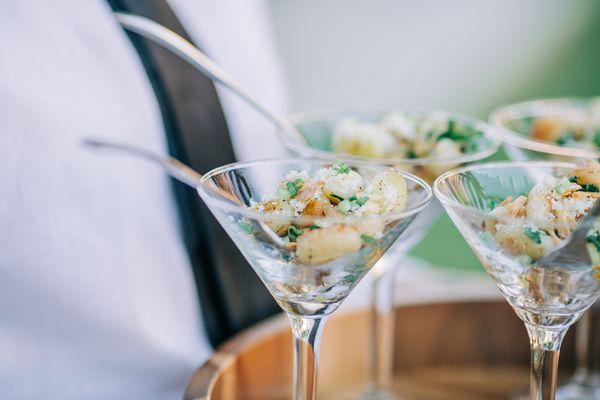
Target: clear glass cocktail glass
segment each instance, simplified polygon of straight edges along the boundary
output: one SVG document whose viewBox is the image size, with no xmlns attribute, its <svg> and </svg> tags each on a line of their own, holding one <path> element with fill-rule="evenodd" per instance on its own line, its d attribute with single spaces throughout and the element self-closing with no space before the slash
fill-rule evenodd
<svg viewBox="0 0 600 400">
<path fill-rule="evenodd" d="M 504 296 L 525 324 L 530 340 L 532 356 L 531 362 L 530 395 L 531 400 L 553 400 L 555 396 L 559 351 L 562 340 L 568 328 L 580 318 L 600 296 L 600 274 L 597 266 L 581 263 L 562 265 L 542 265 L 532 262 L 525 249 L 529 242 L 518 240 L 527 228 L 543 226 L 547 229 L 557 230 L 574 229 L 577 222 L 564 223 L 534 220 L 526 218 L 493 216 L 489 213 L 495 204 L 510 196 L 514 198 L 526 193 L 546 176 L 567 176 L 575 164 L 559 162 L 506 162 L 471 166 L 448 172 L 439 177 L 434 184 L 434 193 Z M 499 224 L 508 229 L 509 234 L 501 240 L 489 232 Z"/>
<path fill-rule="evenodd" d="M 496 152 L 500 143 L 498 134 L 485 123 L 472 117 L 440 111 L 397 111 L 409 118 L 425 123 L 435 121 L 453 121 L 462 126 L 480 133 L 476 147 L 460 156 L 440 156 L 421 158 L 370 158 L 334 152 L 332 148 L 332 139 L 335 128 L 339 122 L 349 118 L 354 118 L 362 122 L 378 123 L 388 112 L 317 111 L 298 114 L 289 118 L 303 137 L 284 131 L 280 131 L 280 137 L 285 147 L 293 153 L 305 157 L 316 157 L 328 159 L 337 159 L 341 157 L 345 159 L 391 166 L 413 173 L 431 183 L 440 173 L 463 164 L 484 159 Z M 371 314 L 370 318 L 368 352 L 368 383 L 362 398 L 375 400 L 396 398 L 402 395 L 392 391 L 394 342 L 394 280 L 399 261 L 409 250 L 420 242 L 432 224 L 441 215 L 441 208 L 436 200 L 422 213 L 408 229 L 405 240 L 399 241 L 376 266 L 371 273 L 372 289 L 370 303 Z"/>
<path fill-rule="evenodd" d="M 401 171 L 407 184 L 408 194 L 407 206 L 404 210 L 380 215 L 322 217 L 289 217 L 285 215 L 252 211 L 249 207 L 266 195 L 271 195 L 282 177 L 292 170 L 305 170 L 312 176 L 318 169 L 332 165 L 330 161 L 311 159 L 290 159 L 237 163 L 218 168 L 204 175 L 198 186 L 200 196 L 227 232 L 278 303 L 290 319 L 294 340 L 294 378 L 293 399 L 298 400 L 312 400 L 316 398 L 317 388 L 316 381 L 320 338 L 327 317 L 335 311 L 355 286 L 400 236 L 419 213 L 426 208 L 432 197 L 431 189 L 422 179 Z M 295 253 L 289 242 L 284 242 L 273 232 L 273 226 L 290 224 L 311 227 L 310 232 L 323 236 L 313 241 L 313 253 L 320 259 L 310 262 Z M 379 239 L 371 238 L 351 252 L 339 252 L 344 245 L 344 231 L 356 229 L 368 229 L 369 226 L 376 226 L 384 231 Z M 348 161 L 347 165 L 365 177 L 371 177 L 388 167 Z M 312 230 L 316 225 L 322 229 Z"/>
<path fill-rule="evenodd" d="M 566 98 L 533 100 L 510 105 L 499 108 L 490 115 L 490 122 L 497 126 L 504 140 L 504 148 L 511 159 L 520 161 L 535 160 L 579 160 L 588 158 L 595 159 L 600 158 L 600 149 L 589 146 L 585 148 L 573 146 L 573 143 L 567 143 L 531 138 L 533 120 L 537 118 L 548 117 L 560 120 L 564 118 L 574 118 L 589 121 L 598 127 L 598 134 L 600 134 L 600 97 L 595 98 Z M 600 399 L 600 303 L 585 313 L 576 327 L 576 372 L 572 379 L 558 388 L 557 395 L 558 400 Z M 527 399 L 527 395 L 516 394 L 515 398 Z"/>
</svg>

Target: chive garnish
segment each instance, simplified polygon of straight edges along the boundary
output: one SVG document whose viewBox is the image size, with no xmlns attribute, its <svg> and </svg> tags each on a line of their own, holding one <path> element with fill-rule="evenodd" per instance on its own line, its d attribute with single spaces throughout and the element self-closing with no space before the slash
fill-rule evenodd
<svg viewBox="0 0 600 400">
<path fill-rule="evenodd" d="M 600 234 L 597 232 L 593 233 L 595 234 L 589 235 L 586 239 L 586 241 L 593 244 L 600 253 Z"/>
<path fill-rule="evenodd" d="M 363 234 L 361 234 L 361 239 L 366 243 L 371 245 L 376 243 L 376 239 L 373 237 L 369 235 Z"/>
<path fill-rule="evenodd" d="M 338 173 L 341 174 L 349 174 L 351 171 L 350 167 L 344 163 L 340 161 L 338 161 L 334 166 L 333 164 L 332 169 Z"/>
<path fill-rule="evenodd" d="M 524 234 L 534 242 L 537 244 L 541 244 L 541 232 L 539 231 L 535 231 L 531 228 L 529 227 L 525 227 L 523 231 Z"/>
<path fill-rule="evenodd" d="M 291 225 L 288 229 L 288 237 L 291 242 L 294 242 L 301 234 L 302 236 L 303 230 L 299 228 L 298 228 L 293 225 Z"/>
<path fill-rule="evenodd" d="M 592 184 L 582 184 L 581 187 L 582 187 L 582 191 L 587 192 L 600 192 L 599 188 L 596 186 Z"/>
</svg>

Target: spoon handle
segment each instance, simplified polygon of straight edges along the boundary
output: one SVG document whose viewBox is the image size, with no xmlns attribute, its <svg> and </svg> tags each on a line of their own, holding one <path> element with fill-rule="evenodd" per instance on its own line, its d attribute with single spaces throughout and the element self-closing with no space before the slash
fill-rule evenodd
<svg viewBox="0 0 600 400">
<path fill-rule="evenodd" d="M 117 21 L 122 25 L 124 29 L 134 32 L 143 36 L 148 39 L 153 41 L 171 51 L 185 60 L 201 72 L 213 80 L 222 84 L 234 92 L 264 116 L 275 124 L 279 129 L 294 132 L 294 134 L 300 135 L 289 121 L 276 115 L 254 97 L 212 60 L 187 40 L 182 37 L 171 30 L 147 18 L 127 13 L 118 12 L 115 13 Z"/>
<path fill-rule="evenodd" d="M 199 185 L 202 175 L 173 157 L 157 154 L 142 148 L 124 143 L 115 142 L 85 138 L 83 141 L 83 145 L 100 150 L 107 150 L 118 151 L 130 155 L 137 156 L 161 165 L 169 175 L 183 183 L 195 188 Z"/>
<path fill-rule="evenodd" d="M 121 152 L 130 156 L 139 157 L 158 164 L 172 177 L 196 189 L 200 184 L 202 175 L 193 169 L 176 159 L 172 157 L 155 153 L 137 146 L 119 142 L 115 142 L 90 138 L 84 138 L 82 144 L 87 147 L 98 150 L 112 151 Z M 289 242 L 284 242 L 264 221 L 258 221 L 261 231 L 265 234 L 278 246 L 289 250 L 291 246 Z M 232 193 L 216 185 L 211 185 L 210 188 L 225 198 L 240 206 L 244 206 L 240 199 Z"/>
</svg>

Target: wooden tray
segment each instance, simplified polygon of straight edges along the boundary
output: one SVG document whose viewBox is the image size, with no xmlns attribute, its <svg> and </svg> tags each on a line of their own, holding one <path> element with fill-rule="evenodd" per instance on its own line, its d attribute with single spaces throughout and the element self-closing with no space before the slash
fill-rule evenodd
<svg viewBox="0 0 600 400">
<path fill-rule="evenodd" d="M 506 399 L 510 392 L 528 385 L 529 348 L 524 326 L 505 302 L 457 302 L 397 307 L 396 312 L 396 344 L 394 353 L 395 387 L 407 399 L 456 400 L 477 400 Z M 291 335 L 286 317 L 278 316 L 246 331 L 224 344 L 192 377 L 185 393 L 184 400 L 285 399 L 290 398 L 292 373 Z M 363 312 L 337 315 L 331 318 L 326 326 L 322 344 L 319 383 L 319 400 L 352 398 L 350 394 L 362 389 L 365 381 L 367 313 Z M 571 372 L 573 361 L 573 332 L 565 340 L 561 357 L 561 376 L 567 376 Z"/>
</svg>

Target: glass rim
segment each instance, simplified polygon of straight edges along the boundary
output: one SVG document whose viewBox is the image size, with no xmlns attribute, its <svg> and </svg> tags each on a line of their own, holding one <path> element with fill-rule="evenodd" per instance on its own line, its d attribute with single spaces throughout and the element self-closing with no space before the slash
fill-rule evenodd
<svg viewBox="0 0 600 400">
<path fill-rule="evenodd" d="M 572 227 L 577 225 L 580 221 L 566 222 L 551 221 L 520 217 L 514 217 L 490 215 L 491 211 L 485 211 L 472 206 L 463 204 L 444 193 L 440 187 L 449 177 L 454 176 L 475 170 L 491 170 L 500 168 L 521 167 L 542 167 L 571 169 L 575 168 L 576 164 L 572 162 L 560 161 L 520 161 L 516 162 L 510 161 L 497 162 L 481 164 L 475 164 L 454 169 L 446 172 L 439 176 L 434 182 L 432 187 L 435 196 L 445 208 L 447 206 L 470 213 L 478 215 L 484 218 L 492 218 L 502 222 L 519 223 L 516 225 L 524 225 L 531 224 L 535 226 L 550 227 Z"/>
<path fill-rule="evenodd" d="M 371 220 L 399 220 L 416 214 L 428 206 L 433 198 L 433 190 L 427 182 L 415 175 L 401 170 L 393 169 L 405 178 L 418 185 L 425 193 L 424 198 L 417 204 L 399 211 L 383 214 L 371 214 L 363 216 L 350 215 L 333 217 L 295 216 L 289 216 L 278 214 L 272 214 L 254 211 L 245 206 L 231 204 L 225 200 L 214 195 L 209 192 L 208 183 L 212 178 L 226 172 L 252 167 L 259 165 L 300 163 L 304 162 L 321 164 L 326 163 L 332 163 L 331 159 L 303 157 L 287 158 L 264 159 L 231 163 L 216 168 L 203 175 L 197 186 L 197 190 L 204 201 L 213 206 L 222 209 L 238 213 L 248 218 L 256 220 L 307 222 L 324 221 L 331 223 L 347 223 Z M 351 167 L 374 168 L 378 166 L 365 162 L 357 162 L 338 157 L 338 160 L 345 162 Z M 382 169 L 390 169 L 386 166 L 380 165 Z"/>
<path fill-rule="evenodd" d="M 497 128 L 503 142 L 517 147 L 542 153 L 577 158 L 600 158 L 600 151 L 595 151 L 587 149 L 573 147 L 563 146 L 549 142 L 525 136 L 508 128 L 504 125 L 504 121 L 528 117 L 548 115 L 540 113 L 526 113 L 525 109 L 532 106 L 565 102 L 582 101 L 590 101 L 596 99 L 600 100 L 600 96 L 593 96 L 589 97 L 569 97 L 547 98 L 541 98 L 503 105 L 494 109 L 489 116 L 489 122 Z"/>
<path fill-rule="evenodd" d="M 425 157 L 421 158 L 369 157 L 359 156 L 326 150 L 317 149 L 295 139 L 296 135 L 283 129 L 277 129 L 278 134 L 284 146 L 297 154 L 307 153 L 312 157 L 331 159 L 343 157 L 348 160 L 360 161 L 375 164 L 384 164 L 388 165 L 399 164 L 418 166 L 422 166 L 434 164 L 445 164 L 464 163 L 481 160 L 494 154 L 502 144 L 501 135 L 496 132 L 497 129 L 485 121 L 471 116 L 441 110 L 411 109 L 381 110 L 377 111 L 366 110 L 323 109 L 302 112 L 290 115 L 288 119 L 295 128 L 300 123 L 323 119 L 323 117 L 337 114 L 382 116 L 392 112 L 410 113 L 426 115 L 438 114 L 452 117 L 463 123 L 467 123 L 472 126 L 480 125 L 484 137 L 490 141 L 490 146 L 478 151 L 457 156 L 449 157 Z"/>
</svg>

